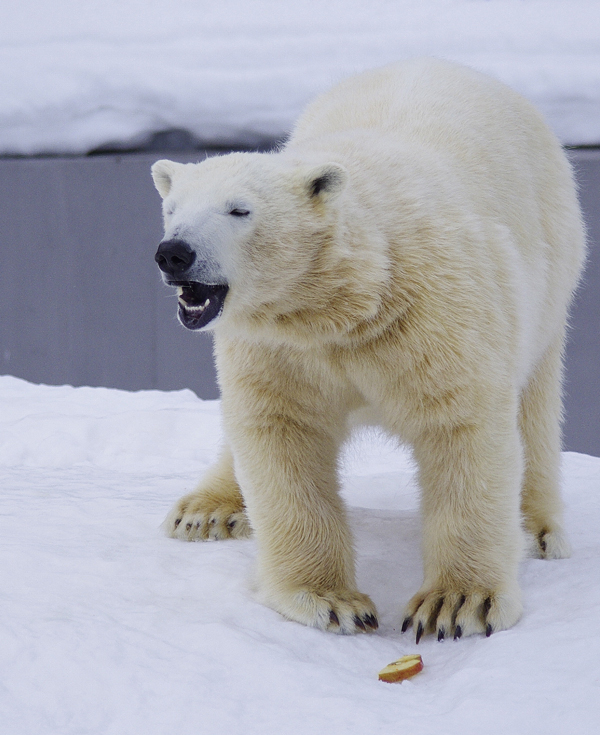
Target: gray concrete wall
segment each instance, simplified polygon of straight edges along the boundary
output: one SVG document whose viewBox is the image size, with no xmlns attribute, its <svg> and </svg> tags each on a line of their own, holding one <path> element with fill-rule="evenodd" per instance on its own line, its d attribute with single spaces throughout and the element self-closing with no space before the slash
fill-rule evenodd
<svg viewBox="0 0 600 735">
<path fill-rule="evenodd" d="M 171 290 L 163 286 L 152 256 L 162 235 L 160 200 L 150 177 L 150 166 L 158 156 L 152 154 L 62 159 L 17 159 L 0 161 L 0 221 L 2 225 L 2 256 L 0 266 L 0 372 L 16 375 L 35 382 L 116 387 L 130 390 L 151 388 L 174 389 L 188 387 L 204 398 L 218 397 L 211 353 L 211 338 L 205 334 L 191 334 L 176 322 L 176 303 Z"/>
<path fill-rule="evenodd" d="M 34 382 L 115 387 L 131 390 L 192 388 L 202 399 L 218 397 L 209 335 L 190 333 L 177 324 L 175 297 L 162 284 L 152 256 L 161 237 L 160 200 L 150 179 L 150 164 L 163 155 L 154 153 L 60 159 L 0 159 L 0 221 L 2 229 L 0 252 L 0 373 L 15 375 Z M 577 298 L 567 362 L 566 448 L 600 456 L 600 151 L 575 151 L 571 153 L 581 186 L 581 199 L 591 235 L 591 257 L 585 283 Z M 197 161 L 203 153 L 170 154 L 166 156 L 179 161 Z"/>
<path fill-rule="evenodd" d="M 600 456 L 600 150 L 588 150 L 582 149 L 569 152 L 577 176 L 581 204 L 588 231 L 589 255 L 584 279 L 576 298 L 572 314 L 570 339 L 567 350 L 565 397 L 565 449 Z"/>
</svg>

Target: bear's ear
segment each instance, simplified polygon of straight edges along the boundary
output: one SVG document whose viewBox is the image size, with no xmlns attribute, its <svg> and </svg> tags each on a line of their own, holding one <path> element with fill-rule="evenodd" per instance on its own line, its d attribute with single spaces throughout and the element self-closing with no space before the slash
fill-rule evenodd
<svg viewBox="0 0 600 735">
<path fill-rule="evenodd" d="M 171 161 L 165 159 L 155 162 L 151 168 L 153 180 L 156 188 L 163 199 L 167 197 L 170 191 L 172 183 L 172 179 L 177 167 L 181 165 Z"/>
<path fill-rule="evenodd" d="M 319 199 L 324 200 L 336 195 L 342 191 L 346 185 L 348 175 L 346 169 L 342 166 L 336 163 L 331 162 L 320 166 L 311 170 L 308 175 L 307 180 L 307 189 L 311 199 Z"/>
</svg>

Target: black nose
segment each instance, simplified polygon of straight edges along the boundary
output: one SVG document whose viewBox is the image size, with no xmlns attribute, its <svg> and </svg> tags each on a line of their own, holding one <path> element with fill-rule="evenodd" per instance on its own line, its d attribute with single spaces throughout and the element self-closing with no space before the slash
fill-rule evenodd
<svg viewBox="0 0 600 735">
<path fill-rule="evenodd" d="M 181 276 L 193 263 L 196 257 L 195 253 L 187 243 L 181 240 L 174 239 L 161 242 L 155 255 L 155 260 L 161 271 L 169 275 L 176 276 Z"/>
</svg>

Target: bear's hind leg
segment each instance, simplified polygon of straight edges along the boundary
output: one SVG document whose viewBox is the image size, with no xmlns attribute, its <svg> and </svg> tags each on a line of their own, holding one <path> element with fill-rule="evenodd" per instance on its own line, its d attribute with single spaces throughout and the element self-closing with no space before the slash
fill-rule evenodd
<svg viewBox="0 0 600 735">
<path fill-rule="evenodd" d="M 211 467 L 194 492 L 181 498 L 174 506 L 163 524 L 166 533 L 173 538 L 190 541 L 213 540 L 248 537 L 251 531 L 245 511 L 244 502 L 234 472 L 232 455 L 229 447 L 225 446 L 217 462 Z"/>
<path fill-rule="evenodd" d="M 533 554 L 541 558 L 567 558 L 570 554 L 570 546 L 562 528 L 562 516 L 563 510 L 560 489 L 561 416 L 562 412 L 561 391 L 563 338 L 561 334 L 547 351 L 521 395 L 520 423 L 525 455 L 525 469 L 521 505 L 526 530 L 534 539 Z"/>
</svg>

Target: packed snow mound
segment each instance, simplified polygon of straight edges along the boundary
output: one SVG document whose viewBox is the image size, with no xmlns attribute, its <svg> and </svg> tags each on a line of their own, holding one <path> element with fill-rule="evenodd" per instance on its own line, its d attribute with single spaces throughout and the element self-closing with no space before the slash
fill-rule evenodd
<svg viewBox="0 0 600 735">
<path fill-rule="evenodd" d="M 215 454 L 221 439 L 218 401 L 202 402 L 191 391 L 131 393 L 109 389 L 38 386 L 7 376 L 0 377 L 0 591 L 2 603 L 0 712 L 3 732 L 12 735 L 138 734 L 311 735 L 316 732 L 343 735 L 407 732 L 417 735 L 520 735 L 534 731 L 551 735 L 596 732 L 598 719 L 597 685 L 600 675 L 600 587 L 598 580 L 600 508 L 600 458 L 565 453 L 563 463 L 567 525 L 574 548 L 571 560 L 524 560 L 521 575 L 525 606 L 524 618 L 511 630 L 455 642 L 424 638 L 416 648 L 413 635 L 399 633 L 402 607 L 421 583 L 419 514 L 414 471 L 409 454 L 373 433 L 358 438 L 344 454 L 342 486 L 356 542 L 358 584 L 378 605 L 381 626 L 377 634 L 342 637 L 292 623 L 254 601 L 249 585 L 256 548 L 253 540 L 189 544 L 162 536 L 160 525 L 174 500 L 192 487 Z M 378 682 L 378 671 L 401 655 L 421 653 L 425 670 L 402 685 Z"/>
<path fill-rule="evenodd" d="M 600 144 L 600 14 L 595 3 L 584 0 L 364 0 L 303 0 L 288 4 L 277 0 L 171 0 L 108 0 L 82 3 L 77 0 L 22 0 L 18 3 L 3 3 L 0 14 L 0 154 L 83 153 L 103 147 L 132 147 L 145 145 L 160 131 L 183 130 L 192 143 L 205 145 L 254 144 L 284 137 L 308 100 L 345 76 L 404 58 L 427 55 L 459 61 L 500 78 L 536 103 L 564 144 Z"/>
</svg>

